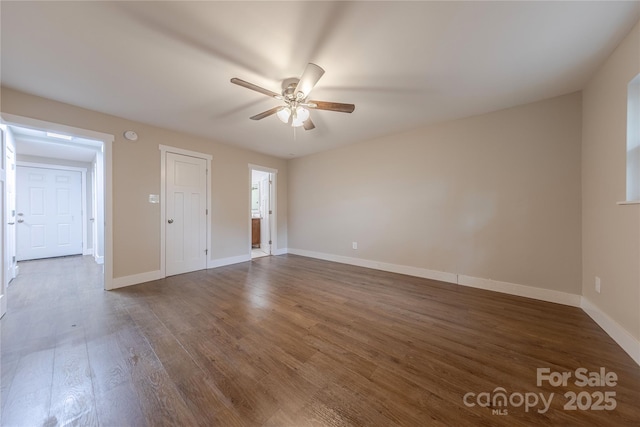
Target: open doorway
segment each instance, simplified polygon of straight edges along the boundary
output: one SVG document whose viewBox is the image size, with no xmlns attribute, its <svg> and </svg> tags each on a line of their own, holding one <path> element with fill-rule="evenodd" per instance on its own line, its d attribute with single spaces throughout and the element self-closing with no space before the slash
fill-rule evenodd
<svg viewBox="0 0 640 427">
<path fill-rule="evenodd" d="M 16 245 L 16 260 L 22 261 L 73 255 L 92 256 L 98 265 L 104 261 L 104 231 L 98 231 L 96 206 L 104 204 L 104 193 L 96 183 L 97 164 L 100 160 L 102 142 L 85 138 L 54 133 L 43 130 L 11 125 L 16 155 Z"/>
<path fill-rule="evenodd" d="M 274 250 L 276 232 L 275 231 L 276 206 L 275 201 L 275 182 L 277 170 L 254 165 L 250 165 L 250 175 L 251 179 L 250 194 L 250 214 L 251 258 L 253 259 L 272 255 Z"/>
<path fill-rule="evenodd" d="M 77 255 L 88 260 L 99 268 L 103 289 L 111 289 L 112 284 L 111 245 L 111 235 L 105 233 L 110 223 L 110 180 L 112 135 L 6 114 L 2 114 L 3 143 L 7 170 L 14 172 L 5 193 L 3 215 L 6 219 L 3 234 L 16 237 L 3 239 L 3 253 L 2 260 L 4 288 L 20 274 L 18 260 L 57 259 L 62 256 Z M 46 204 L 50 204 L 47 215 L 37 215 Z"/>
</svg>

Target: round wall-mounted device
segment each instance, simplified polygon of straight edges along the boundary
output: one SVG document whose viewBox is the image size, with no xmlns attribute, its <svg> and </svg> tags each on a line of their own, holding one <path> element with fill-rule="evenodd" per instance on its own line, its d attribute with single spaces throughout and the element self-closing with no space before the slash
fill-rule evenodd
<svg viewBox="0 0 640 427">
<path fill-rule="evenodd" d="M 137 132 L 130 130 L 124 132 L 124 137 L 128 140 L 132 141 L 136 141 L 138 138 Z"/>
</svg>

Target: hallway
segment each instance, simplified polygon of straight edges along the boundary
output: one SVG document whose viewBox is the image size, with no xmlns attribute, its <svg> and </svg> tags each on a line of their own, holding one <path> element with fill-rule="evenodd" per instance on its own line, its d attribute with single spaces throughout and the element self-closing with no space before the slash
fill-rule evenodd
<svg viewBox="0 0 640 427">
<path fill-rule="evenodd" d="M 92 384 L 84 379 L 90 372 L 87 352 L 91 350 L 85 343 L 85 335 L 96 334 L 108 327 L 108 319 L 114 317 L 115 305 L 108 302 L 117 300 L 117 294 L 107 293 L 103 290 L 102 265 L 97 265 L 91 256 L 72 256 L 19 262 L 20 274 L 8 286 L 8 310 L 1 323 L 1 369 L 2 425 L 11 426 L 39 425 L 44 418 L 49 426 L 69 423 L 73 420 L 80 425 L 93 425 L 90 420 L 95 419 Z M 66 419 L 48 419 L 48 413 L 67 414 Z M 51 404 L 61 408 L 49 408 Z"/>
</svg>

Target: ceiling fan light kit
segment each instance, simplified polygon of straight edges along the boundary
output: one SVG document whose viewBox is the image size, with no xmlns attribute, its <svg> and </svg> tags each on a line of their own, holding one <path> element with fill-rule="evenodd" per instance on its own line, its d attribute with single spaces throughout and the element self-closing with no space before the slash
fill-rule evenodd
<svg viewBox="0 0 640 427">
<path fill-rule="evenodd" d="M 287 79 L 283 84 L 282 95 L 238 78 L 232 78 L 231 82 L 235 84 L 258 92 L 284 102 L 285 106 L 279 106 L 250 117 L 253 120 L 260 120 L 271 115 L 276 114 L 279 120 L 294 127 L 304 126 L 304 130 L 310 130 L 316 128 L 310 117 L 310 109 L 314 109 L 350 113 L 354 111 L 356 105 L 321 101 L 308 101 L 309 94 L 325 72 L 322 68 L 315 64 L 309 63 L 305 69 L 300 79 Z"/>
<path fill-rule="evenodd" d="M 302 126 L 305 121 L 309 119 L 310 113 L 307 109 L 301 106 L 295 108 L 289 107 L 284 107 L 276 113 L 277 117 L 285 124 L 291 124 L 292 127 L 297 127 Z"/>
<path fill-rule="evenodd" d="M 288 123 L 291 115 L 291 111 L 289 107 L 284 107 L 280 109 L 279 109 L 277 113 L 276 114 L 279 119 L 284 123 Z"/>
</svg>

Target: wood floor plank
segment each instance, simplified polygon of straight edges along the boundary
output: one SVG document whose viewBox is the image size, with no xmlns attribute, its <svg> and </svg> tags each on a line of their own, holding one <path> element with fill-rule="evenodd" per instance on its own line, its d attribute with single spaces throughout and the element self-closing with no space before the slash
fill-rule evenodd
<svg viewBox="0 0 640 427">
<path fill-rule="evenodd" d="M 150 424 L 159 425 L 195 424 L 193 417 L 177 391 L 175 385 L 169 377 L 161 362 L 157 357 L 146 338 L 139 329 L 135 327 L 121 330 L 117 337 L 120 348 L 125 357 L 131 373 L 132 382 L 137 393 L 141 408 Z"/>
<path fill-rule="evenodd" d="M 2 414 L 4 408 L 6 403 L 10 386 L 13 380 L 14 376 L 18 363 L 18 359 L 9 360 L 8 356 L 6 361 L 2 356 L 0 371 L 0 414 Z"/>
<path fill-rule="evenodd" d="M 209 376 L 199 373 L 198 374 L 189 376 L 183 375 L 177 381 L 176 385 L 179 392 L 192 414 L 195 421 L 201 426 L 224 425 L 230 415 L 228 411 L 229 409 L 226 398 Z M 236 417 L 232 424 L 237 424 L 241 417 Z M 180 360 L 176 360 L 174 364 L 179 364 Z"/>
<path fill-rule="evenodd" d="M 78 328 L 59 339 L 54 354 L 53 377 L 51 397 L 51 403 L 49 411 L 49 420 L 54 420 L 61 425 L 71 425 L 94 426 L 98 425 L 91 371 L 83 329 Z"/>
<path fill-rule="evenodd" d="M 8 313 L 0 322 L 1 424 L 6 426 L 43 425 L 158 426 L 162 425 L 225 426 L 498 426 L 567 425 L 640 426 L 640 369 L 622 349 L 580 309 L 419 278 L 290 255 L 285 255 L 167 278 L 109 292 L 102 291 L 101 270 L 90 257 L 70 257 L 21 263 L 21 274 L 8 286 Z M 465 404 L 465 394 L 491 393 L 499 388 L 508 393 L 534 393 L 554 396 L 547 412 L 511 405 L 503 416 L 493 412 L 502 407 Z M 610 387 L 581 387 L 570 381 L 566 386 L 536 385 L 536 369 L 545 367 L 555 372 L 574 372 L 580 367 L 596 373 L 602 367 L 617 374 L 617 384 Z M 615 410 L 565 410 L 566 393 L 606 391 L 615 392 Z"/>
<path fill-rule="evenodd" d="M 51 389 L 53 373 L 54 347 L 31 352 L 21 357 L 9 389 L 7 399 L 2 412 L 2 424 L 8 426 L 19 426 L 42 425 L 49 419 L 49 407 L 51 403 Z"/>
<path fill-rule="evenodd" d="M 141 409 L 139 399 L 134 387 L 134 383 L 125 382 L 107 390 L 96 392 L 96 410 L 100 426 L 150 426 L 151 424 L 144 415 Z"/>
<path fill-rule="evenodd" d="M 123 384 L 131 381 L 131 374 L 130 369 L 120 349 L 117 338 L 115 333 L 106 335 L 87 340 L 87 349 L 91 367 L 94 392 L 104 394 L 115 388 Z"/>
</svg>

